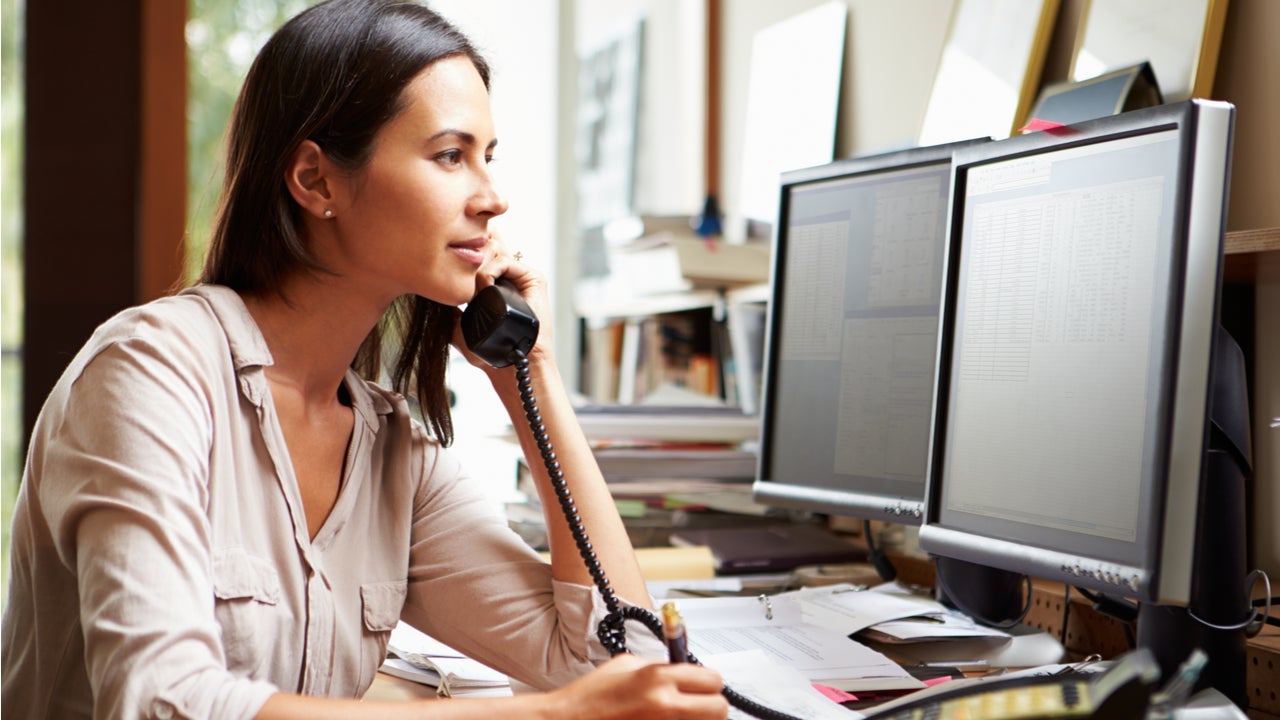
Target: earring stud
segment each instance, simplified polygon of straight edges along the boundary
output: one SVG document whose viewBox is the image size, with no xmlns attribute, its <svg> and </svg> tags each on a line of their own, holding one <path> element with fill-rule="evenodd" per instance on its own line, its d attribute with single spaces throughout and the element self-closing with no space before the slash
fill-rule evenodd
<svg viewBox="0 0 1280 720">
<path fill-rule="evenodd" d="M 324 212 L 324 216 L 327 218 L 332 218 L 333 216 L 333 211 L 330 209 L 325 208 Z"/>
</svg>

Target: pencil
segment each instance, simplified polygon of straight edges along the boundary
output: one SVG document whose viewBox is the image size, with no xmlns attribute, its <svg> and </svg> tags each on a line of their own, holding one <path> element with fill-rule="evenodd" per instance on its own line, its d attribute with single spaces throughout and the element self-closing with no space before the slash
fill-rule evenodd
<svg viewBox="0 0 1280 720">
<path fill-rule="evenodd" d="M 688 644 L 685 626 L 681 616 L 673 602 L 666 602 L 662 607 L 663 633 L 668 651 L 669 663 L 683 663 L 688 661 Z"/>
</svg>

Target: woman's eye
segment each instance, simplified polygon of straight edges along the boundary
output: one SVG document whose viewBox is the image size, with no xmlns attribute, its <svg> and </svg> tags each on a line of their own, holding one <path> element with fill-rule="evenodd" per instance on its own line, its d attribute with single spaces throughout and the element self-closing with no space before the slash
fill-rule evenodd
<svg viewBox="0 0 1280 720">
<path fill-rule="evenodd" d="M 447 165 L 456 165 L 461 163 L 462 159 L 462 153 L 458 150 L 450 150 L 437 155 L 435 159 Z"/>
</svg>

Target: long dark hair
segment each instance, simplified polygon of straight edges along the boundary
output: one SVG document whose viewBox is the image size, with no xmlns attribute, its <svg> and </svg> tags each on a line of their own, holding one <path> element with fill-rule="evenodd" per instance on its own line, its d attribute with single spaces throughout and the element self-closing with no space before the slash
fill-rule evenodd
<svg viewBox="0 0 1280 720">
<path fill-rule="evenodd" d="M 251 67 L 234 109 L 228 136 L 225 184 L 201 282 L 225 285 L 243 293 L 279 292 L 284 278 L 297 271 L 328 272 L 309 251 L 300 232 L 300 210 L 284 184 L 288 163 L 303 140 L 312 140 L 343 170 L 356 171 L 368 161 L 376 132 L 406 107 L 402 90 L 428 65 L 451 56 L 469 57 L 488 89 L 490 69 L 481 55 L 462 33 L 427 7 L 403 0 L 330 0 L 300 13 L 280 28 L 263 47 Z M 365 378 L 379 379 L 385 340 L 400 345 L 391 375 L 393 387 L 407 394 L 413 380 L 423 415 L 438 440 L 447 445 L 453 436 L 445 374 L 457 308 L 408 294 L 397 299 L 360 348 L 351 366 Z"/>
</svg>

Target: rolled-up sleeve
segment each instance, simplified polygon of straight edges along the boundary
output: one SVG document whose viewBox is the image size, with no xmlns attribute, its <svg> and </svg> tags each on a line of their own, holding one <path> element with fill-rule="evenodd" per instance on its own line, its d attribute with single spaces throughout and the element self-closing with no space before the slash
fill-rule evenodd
<svg viewBox="0 0 1280 720">
<path fill-rule="evenodd" d="M 550 567 L 507 525 L 501 513 L 469 482 L 454 457 L 424 442 L 424 465 L 415 504 L 410 555 L 409 592 L 403 615 L 406 621 L 443 642 L 537 689 L 557 688 L 582 675 L 608 657 L 595 636 L 596 627 L 607 611 L 595 589 L 553 580 Z M 663 658 L 662 644 L 642 625 L 628 624 L 629 651 L 645 657 Z"/>
<path fill-rule="evenodd" d="M 211 422 L 207 392 L 199 373 L 185 371 L 204 362 L 194 348 L 166 347 L 163 352 L 139 338 L 109 344 L 89 360 L 50 419 L 57 424 L 36 462 L 40 463 L 39 503 L 61 562 L 77 576 L 84 645 L 84 665 L 94 697 L 95 718 L 251 718 L 276 689 L 270 683 L 234 676 L 226 668 L 214 606 L 213 569 L 207 502 Z"/>
</svg>

